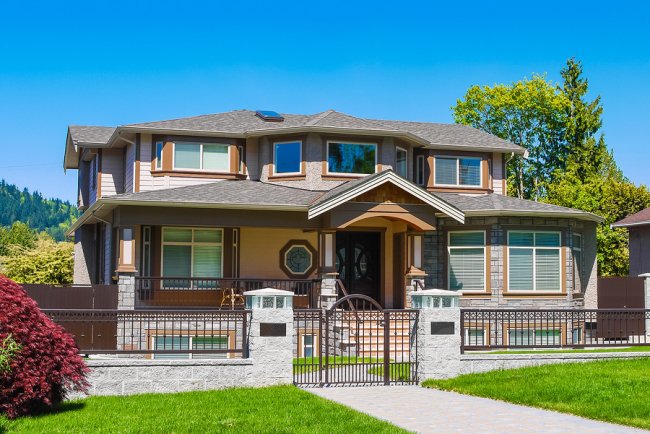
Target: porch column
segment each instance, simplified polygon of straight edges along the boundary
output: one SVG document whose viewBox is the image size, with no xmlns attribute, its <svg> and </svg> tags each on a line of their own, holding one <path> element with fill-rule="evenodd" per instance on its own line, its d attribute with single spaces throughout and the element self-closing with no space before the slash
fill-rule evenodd
<svg viewBox="0 0 650 434">
<path fill-rule="evenodd" d="M 645 273 L 638 276 L 645 278 L 644 285 L 644 305 L 645 309 L 650 309 L 650 273 Z M 645 319 L 645 332 L 646 336 L 650 336 L 650 315 L 646 312 Z"/>
<path fill-rule="evenodd" d="M 421 290 L 425 288 L 425 281 L 426 273 L 422 270 L 423 264 L 423 234 L 419 232 L 415 233 L 409 233 L 407 240 L 407 260 L 406 287 L 405 291 L 406 295 L 405 308 L 411 308 L 412 304 L 412 293 Z"/>
<path fill-rule="evenodd" d="M 118 309 L 131 310 L 135 309 L 135 297 L 136 293 L 135 284 L 135 276 L 137 272 L 136 265 L 136 245 L 137 243 L 136 228 L 129 226 L 118 228 L 117 258 L 118 265 L 116 269 L 116 273 L 118 278 Z"/>
<path fill-rule="evenodd" d="M 321 280 L 320 301 L 320 307 L 327 309 L 335 303 L 338 295 L 336 280 L 338 275 L 335 265 L 335 241 L 336 231 L 324 231 L 319 234 L 319 251 L 320 255 L 319 276 Z"/>
</svg>

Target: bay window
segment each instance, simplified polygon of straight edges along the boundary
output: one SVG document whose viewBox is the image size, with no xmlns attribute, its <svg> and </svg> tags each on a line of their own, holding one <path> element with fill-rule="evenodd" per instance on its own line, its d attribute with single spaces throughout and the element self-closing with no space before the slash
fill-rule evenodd
<svg viewBox="0 0 650 434">
<path fill-rule="evenodd" d="M 481 158 L 475 157 L 457 157 L 435 156 L 435 184 L 445 186 L 460 186 L 481 187 Z"/>
<path fill-rule="evenodd" d="M 546 291 L 561 292 L 561 237 L 559 232 L 509 231 L 508 236 L 508 291 Z"/>
<path fill-rule="evenodd" d="M 162 276 L 173 278 L 193 277 L 198 278 L 222 278 L 223 250 L 223 229 L 195 228 L 180 228 L 164 227 L 162 241 Z M 177 280 L 170 284 L 178 285 Z"/>
<path fill-rule="evenodd" d="M 208 171 L 229 172 L 230 168 L 229 145 L 224 144 L 187 142 L 174 142 L 174 150 L 173 154 L 174 162 L 173 167 L 176 169 L 201 170 Z"/>
<path fill-rule="evenodd" d="M 485 291 L 486 272 L 485 249 L 486 239 L 486 235 L 485 231 L 464 231 L 460 232 L 448 232 L 448 286 L 450 290 L 481 291 Z"/>
<path fill-rule="evenodd" d="M 582 258 L 582 235 L 575 232 L 572 236 L 572 243 L 573 269 L 573 275 L 574 291 L 581 292 L 582 290 L 583 269 Z"/>
<path fill-rule="evenodd" d="M 327 151 L 328 173 L 341 174 L 374 174 L 376 170 L 377 160 L 377 144 L 333 142 L 327 143 Z"/>
</svg>

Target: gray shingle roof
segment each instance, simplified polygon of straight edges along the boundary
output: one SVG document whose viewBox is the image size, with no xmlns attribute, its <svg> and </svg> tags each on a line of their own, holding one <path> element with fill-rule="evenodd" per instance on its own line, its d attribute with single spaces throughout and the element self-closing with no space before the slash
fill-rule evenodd
<svg viewBox="0 0 650 434">
<path fill-rule="evenodd" d="M 612 224 L 612 227 L 623 227 L 639 225 L 646 224 L 650 224 L 650 208 L 646 208 L 636 213 L 629 215 L 623 219 Z"/>
<path fill-rule="evenodd" d="M 70 126 L 69 131 L 71 138 L 74 143 L 101 144 L 106 144 L 109 140 L 116 128 L 114 127 L 92 126 Z"/>
<path fill-rule="evenodd" d="M 306 207 L 315 199 L 324 193 L 320 191 L 313 191 L 256 181 L 244 180 L 225 180 L 190 186 L 123 194 L 106 197 L 109 201 L 140 202 L 156 202 L 198 204 L 235 205 L 280 206 L 290 206 Z"/>
<path fill-rule="evenodd" d="M 256 116 L 254 111 L 245 110 L 227 112 L 175 119 L 125 125 L 124 127 L 132 129 L 145 129 L 240 135 L 253 134 L 264 131 L 303 128 L 332 128 L 397 133 L 411 134 L 431 146 L 440 146 L 494 149 L 523 153 L 523 148 L 500 138 L 469 126 L 452 124 L 364 119 L 332 110 L 310 115 L 284 114 L 284 122 L 267 122 Z"/>
<path fill-rule="evenodd" d="M 537 213 L 541 214 L 582 216 L 588 219 L 596 221 L 602 221 L 602 217 L 583 211 L 560 206 L 516 198 L 493 193 L 484 195 L 471 196 L 452 193 L 436 193 L 436 195 L 455 206 L 465 213 L 485 213 L 485 215 L 490 215 L 490 213 L 512 213 L 513 215 L 530 213 L 533 214 Z"/>
</svg>

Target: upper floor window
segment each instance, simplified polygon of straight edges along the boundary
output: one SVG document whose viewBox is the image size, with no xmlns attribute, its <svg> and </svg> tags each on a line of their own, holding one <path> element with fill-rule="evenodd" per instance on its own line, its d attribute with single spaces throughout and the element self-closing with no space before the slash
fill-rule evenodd
<svg viewBox="0 0 650 434">
<path fill-rule="evenodd" d="M 365 143 L 353 143 L 333 142 L 327 143 L 328 173 L 351 174 L 375 174 L 377 161 L 377 145 Z"/>
<path fill-rule="evenodd" d="M 97 161 L 98 157 L 94 157 L 91 161 L 90 166 L 91 186 L 92 189 L 96 188 L 97 184 L 97 178 L 98 172 Z"/>
<path fill-rule="evenodd" d="M 424 155 L 420 155 L 416 157 L 416 167 L 415 182 L 419 185 L 424 185 L 425 183 L 425 157 Z"/>
<path fill-rule="evenodd" d="M 213 171 L 226 172 L 230 171 L 229 145 L 225 144 L 199 143 L 191 142 L 174 142 L 174 169 L 183 169 Z"/>
<path fill-rule="evenodd" d="M 155 153 L 155 160 L 156 158 L 155 165 L 155 169 L 159 170 L 162 169 L 163 146 L 163 142 L 156 142 Z"/>
<path fill-rule="evenodd" d="M 302 141 L 292 141 L 290 142 L 278 142 L 274 143 L 274 174 L 297 174 L 301 173 L 302 157 Z"/>
<path fill-rule="evenodd" d="M 397 174 L 403 177 L 407 178 L 407 154 L 408 156 L 407 150 L 396 146 L 396 163 L 395 170 Z"/>
<path fill-rule="evenodd" d="M 445 157 L 437 156 L 435 159 L 435 185 L 481 187 L 481 158 L 473 157 Z"/>
</svg>

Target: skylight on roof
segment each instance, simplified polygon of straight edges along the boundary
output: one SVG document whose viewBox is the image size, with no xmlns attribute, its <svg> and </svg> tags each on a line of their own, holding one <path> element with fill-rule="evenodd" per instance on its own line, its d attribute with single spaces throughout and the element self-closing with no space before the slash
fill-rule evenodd
<svg viewBox="0 0 650 434">
<path fill-rule="evenodd" d="M 274 111 L 262 110 L 260 110 L 256 111 L 256 116 L 257 116 L 263 120 L 269 122 L 280 122 L 284 121 L 284 117 L 280 114 Z"/>
</svg>

